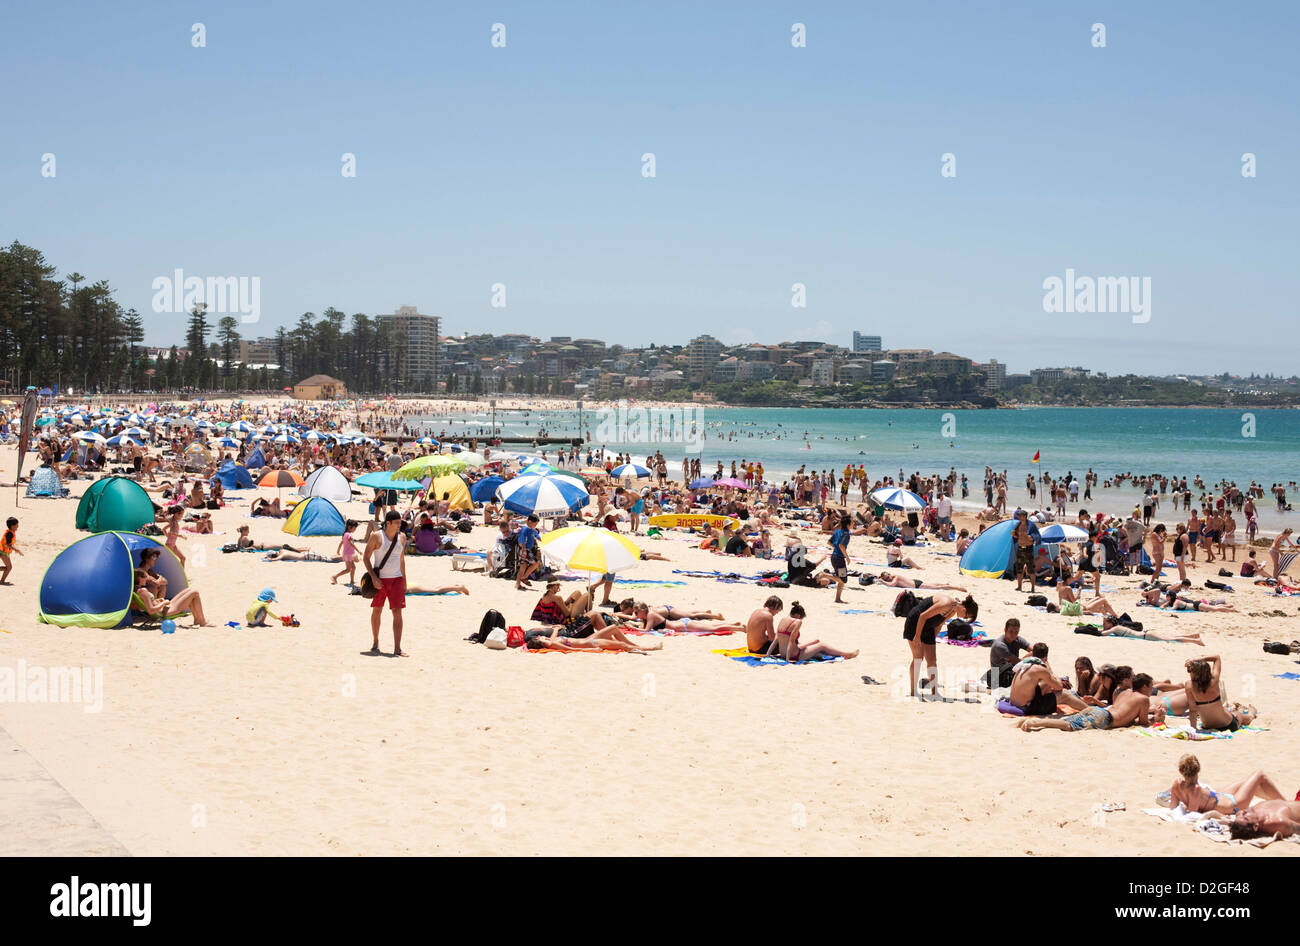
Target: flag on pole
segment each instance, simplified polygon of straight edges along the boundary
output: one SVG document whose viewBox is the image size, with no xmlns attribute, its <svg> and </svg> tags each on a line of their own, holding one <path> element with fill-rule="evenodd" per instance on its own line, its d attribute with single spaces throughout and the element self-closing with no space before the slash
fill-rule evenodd
<svg viewBox="0 0 1300 946">
<path fill-rule="evenodd" d="M 1040 463 L 1040 451 L 1037 451 L 1031 461 L 1033 463 Z"/>
</svg>

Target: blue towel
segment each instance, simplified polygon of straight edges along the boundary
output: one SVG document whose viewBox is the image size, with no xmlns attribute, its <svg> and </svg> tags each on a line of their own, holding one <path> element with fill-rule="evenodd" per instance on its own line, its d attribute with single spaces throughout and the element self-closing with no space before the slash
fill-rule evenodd
<svg viewBox="0 0 1300 946">
<path fill-rule="evenodd" d="M 752 667 L 765 666 L 788 667 L 821 662 L 830 662 L 843 661 L 843 657 L 819 657 L 813 660 L 792 663 L 781 658 L 773 657 L 744 656 L 730 658 Z"/>
<path fill-rule="evenodd" d="M 842 614 L 871 614 L 876 612 L 866 609 L 843 609 L 838 612 Z"/>
<path fill-rule="evenodd" d="M 1294 680 L 1300 679 L 1300 673 L 1292 672 L 1285 673 L 1272 675 L 1278 678 Z"/>
</svg>

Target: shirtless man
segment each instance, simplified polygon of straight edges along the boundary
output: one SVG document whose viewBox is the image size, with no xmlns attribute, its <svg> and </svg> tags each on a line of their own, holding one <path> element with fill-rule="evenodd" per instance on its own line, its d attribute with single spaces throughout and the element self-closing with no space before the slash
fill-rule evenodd
<svg viewBox="0 0 1300 946">
<path fill-rule="evenodd" d="M 1057 712 L 1058 701 L 1078 711 L 1085 709 L 1087 704 L 1067 688 L 1063 679 L 1055 674 L 1046 660 L 1048 649 L 1046 643 L 1038 642 L 1031 647 L 1031 655 L 1044 662 L 1022 664 L 1011 683 L 1009 700 L 1012 704 L 1024 710 L 1027 716 L 1044 716 Z"/>
<path fill-rule="evenodd" d="M 774 618 L 784 607 L 782 600 L 776 596 L 770 596 L 765 602 L 762 608 L 755 610 L 748 619 L 745 626 L 748 650 L 754 654 L 766 654 L 775 640 Z"/>
<path fill-rule="evenodd" d="M 1118 695 L 1109 707 L 1092 706 L 1068 716 L 1058 719 L 1028 717 L 1019 722 L 1019 728 L 1027 732 L 1048 728 L 1069 732 L 1091 729 L 1105 730 L 1122 728 L 1136 723 L 1145 726 L 1151 725 L 1150 698 L 1153 678 L 1144 673 L 1133 677 L 1132 688 Z"/>
<path fill-rule="evenodd" d="M 1281 797 L 1258 802 L 1250 807 L 1237 813 L 1228 821 L 1232 838 L 1241 840 L 1271 836 L 1285 838 L 1294 836 L 1300 829 L 1300 800 L 1288 801 Z"/>
</svg>

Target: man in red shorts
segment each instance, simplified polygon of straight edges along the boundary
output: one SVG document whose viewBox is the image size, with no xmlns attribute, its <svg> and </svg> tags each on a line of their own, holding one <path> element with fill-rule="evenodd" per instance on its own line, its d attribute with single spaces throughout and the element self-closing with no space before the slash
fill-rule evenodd
<svg viewBox="0 0 1300 946">
<path fill-rule="evenodd" d="M 371 602 L 371 627 L 373 638 L 372 654 L 380 654 L 379 635 L 383 607 L 386 601 L 391 611 L 394 641 L 393 656 L 405 656 L 400 647 L 403 625 L 406 585 L 404 555 L 407 540 L 401 529 L 401 515 L 394 510 L 386 514 L 383 531 L 372 535 L 364 552 L 364 566 L 376 593 Z"/>
</svg>

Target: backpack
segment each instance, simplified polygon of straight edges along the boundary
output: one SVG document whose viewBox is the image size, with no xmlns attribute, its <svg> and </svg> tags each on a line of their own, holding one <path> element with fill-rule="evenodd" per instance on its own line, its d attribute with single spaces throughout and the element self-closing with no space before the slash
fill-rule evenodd
<svg viewBox="0 0 1300 946">
<path fill-rule="evenodd" d="M 1220 568 L 1217 574 L 1221 577 L 1234 577 L 1232 572 L 1225 568 Z"/>
<path fill-rule="evenodd" d="M 503 615 L 495 609 L 490 609 L 483 616 L 479 630 L 465 639 L 475 643 L 485 643 L 491 631 L 498 628 L 504 630 L 507 626 Z"/>
<path fill-rule="evenodd" d="M 1049 602 L 1046 596 L 1038 594 L 1029 595 L 1026 604 L 1032 607 L 1045 607 Z"/>
<path fill-rule="evenodd" d="M 947 631 L 947 636 L 950 641 L 970 641 L 973 637 L 972 625 L 961 619 L 953 619 L 948 622 Z"/>
<path fill-rule="evenodd" d="M 518 626 L 510 626 L 507 631 L 507 646 L 511 648 L 515 648 L 523 646 L 525 642 L 525 634 L 522 628 Z"/>
<path fill-rule="evenodd" d="M 892 606 L 892 612 L 895 617 L 906 617 L 913 608 L 917 602 L 916 596 L 912 590 L 905 589 L 898 594 Z"/>
</svg>

